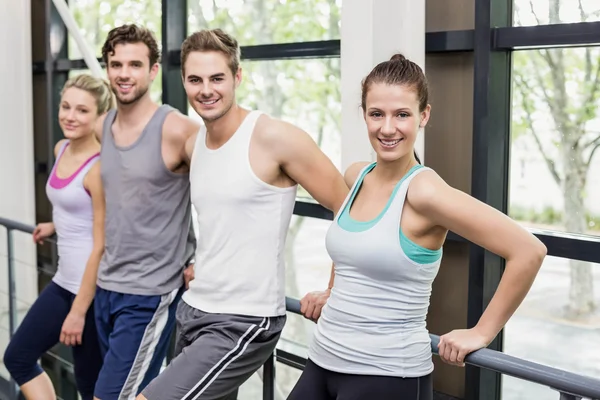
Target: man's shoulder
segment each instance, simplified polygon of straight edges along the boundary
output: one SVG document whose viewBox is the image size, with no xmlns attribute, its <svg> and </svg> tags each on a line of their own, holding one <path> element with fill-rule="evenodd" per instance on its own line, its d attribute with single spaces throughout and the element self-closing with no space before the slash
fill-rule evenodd
<svg viewBox="0 0 600 400">
<path fill-rule="evenodd" d="M 291 123 L 271 116 L 263 113 L 258 118 L 256 122 L 254 134 L 258 136 L 259 139 L 265 143 L 276 144 L 284 142 L 289 139 L 295 134 L 302 133 L 302 129 Z"/>
<path fill-rule="evenodd" d="M 163 134 L 168 138 L 175 140 L 179 139 L 186 140 L 191 136 L 199 131 L 201 124 L 188 116 L 183 114 L 179 110 L 174 109 L 166 116 L 163 127 Z"/>
</svg>

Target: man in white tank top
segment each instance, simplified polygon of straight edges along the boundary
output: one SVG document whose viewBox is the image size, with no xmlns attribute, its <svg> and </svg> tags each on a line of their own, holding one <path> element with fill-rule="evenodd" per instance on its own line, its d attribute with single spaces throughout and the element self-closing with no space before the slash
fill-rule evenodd
<svg viewBox="0 0 600 400">
<path fill-rule="evenodd" d="M 297 185 L 304 187 L 317 201 L 336 213 L 349 192 L 343 177 L 308 134 L 297 127 L 259 112 L 244 109 L 236 104 L 235 92 L 242 79 L 237 40 L 217 29 L 193 33 L 182 45 L 182 75 L 189 102 L 206 124 L 186 144 L 186 153 L 190 159 L 190 177 L 192 202 L 198 214 L 198 224 L 195 277 L 177 310 L 179 331 L 175 359 L 142 393 L 137 399 L 161 400 L 178 399 L 234 399 L 239 386 L 261 367 L 273 352 L 285 323 L 285 269 L 283 256 L 288 227 L 293 211 Z"/>
</svg>

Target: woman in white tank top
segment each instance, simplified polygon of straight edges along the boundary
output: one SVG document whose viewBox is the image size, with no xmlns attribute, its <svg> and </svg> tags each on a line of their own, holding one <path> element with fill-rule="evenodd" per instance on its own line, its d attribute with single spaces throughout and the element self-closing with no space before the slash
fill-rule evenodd
<svg viewBox="0 0 600 400">
<path fill-rule="evenodd" d="M 422 166 L 414 150 L 414 144 L 420 129 L 426 125 L 430 115 L 427 81 L 420 67 L 399 54 L 376 66 L 363 81 L 361 102 L 370 142 L 378 156 L 375 164 L 358 163 L 349 167 L 345 176 L 350 192 L 327 233 L 326 246 L 335 266 L 334 283 L 319 317 L 306 368 L 289 398 L 295 400 L 407 399 L 428 400 L 433 396 L 431 376 L 433 365 L 426 319 L 432 284 L 441 263 L 442 249 L 448 229 L 506 259 L 506 269 L 495 295 L 476 326 L 472 329 L 456 330 L 442 336 L 439 347 L 440 357 L 447 363 L 462 366 L 466 355 L 489 344 L 516 310 L 532 284 L 546 254 L 546 248 L 538 239 L 502 213 L 464 193 L 449 186 L 432 170 Z M 309 295 L 303 301 L 303 311 L 306 317 L 315 317 L 313 296 Z"/>
<path fill-rule="evenodd" d="M 92 303 L 95 291 L 96 271 L 104 249 L 104 197 L 100 174 L 99 152 L 101 147 L 94 135 L 98 118 L 113 106 L 112 93 L 107 83 L 92 76 L 83 74 L 69 80 L 63 88 L 58 118 L 65 137 L 54 146 L 56 161 L 46 185 L 46 193 L 53 207 L 53 222 L 38 224 L 33 233 L 34 242 L 41 244 L 46 239 L 56 233 L 59 260 L 56 275 L 39 295 L 15 333 L 4 354 L 4 363 L 27 399 L 55 399 L 55 391 L 49 378 L 37 363 L 39 358 L 59 341 L 68 346 L 72 346 L 77 387 L 84 400 L 93 399 L 93 390 L 102 362 L 95 326 Z"/>
</svg>

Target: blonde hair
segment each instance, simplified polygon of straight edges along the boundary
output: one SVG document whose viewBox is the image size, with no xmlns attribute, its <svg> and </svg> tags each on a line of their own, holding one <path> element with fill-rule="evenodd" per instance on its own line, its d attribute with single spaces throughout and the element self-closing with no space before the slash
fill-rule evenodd
<svg viewBox="0 0 600 400">
<path fill-rule="evenodd" d="M 196 51 L 201 52 L 214 51 L 223 53 L 228 58 L 228 65 L 234 76 L 239 69 L 240 59 L 240 49 L 237 40 L 232 36 L 217 28 L 217 29 L 197 31 L 186 38 L 182 45 L 181 54 L 181 67 L 184 76 L 185 74 L 185 63 L 190 53 Z"/>
<path fill-rule="evenodd" d="M 104 80 L 88 74 L 80 74 L 68 80 L 65 84 L 61 92 L 61 96 L 68 88 L 76 88 L 88 92 L 95 98 L 97 107 L 97 112 L 99 115 L 103 114 L 114 107 L 114 100 L 112 91 L 108 82 Z"/>
</svg>

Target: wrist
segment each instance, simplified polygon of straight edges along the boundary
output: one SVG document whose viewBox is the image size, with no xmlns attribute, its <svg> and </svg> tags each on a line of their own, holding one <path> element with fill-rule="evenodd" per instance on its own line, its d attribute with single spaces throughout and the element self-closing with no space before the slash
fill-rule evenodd
<svg viewBox="0 0 600 400">
<path fill-rule="evenodd" d="M 486 346 L 490 344 L 498 334 L 498 331 L 496 331 L 490 327 L 484 325 L 480 323 L 479 323 L 474 327 L 473 326 L 472 330 L 477 333 L 480 337 L 482 337 L 486 344 Z"/>
<path fill-rule="evenodd" d="M 84 317 L 88 310 L 88 308 L 81 299 L 79 299 L 76 297 L 71 307 L 71 308 L 70 312 L 78 316 Z"/>
</svg>

